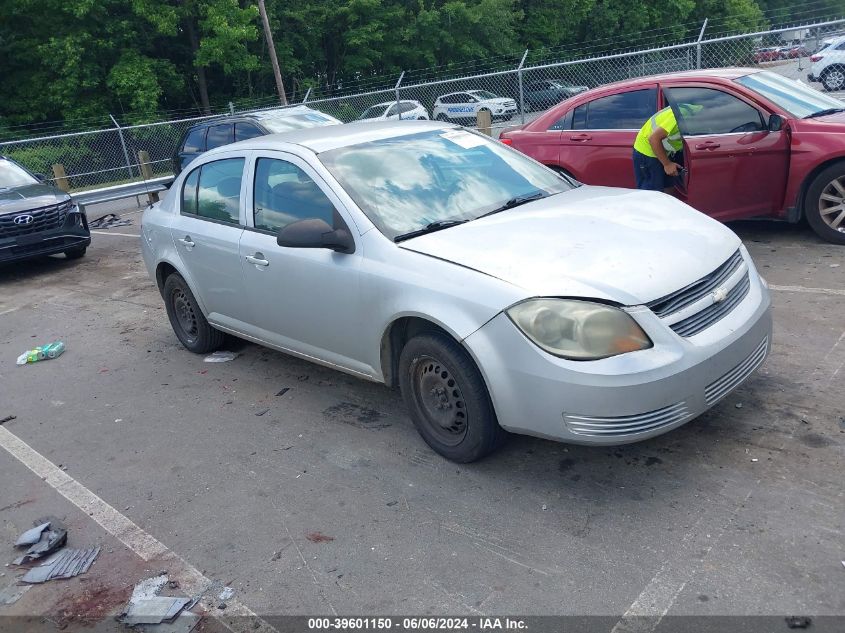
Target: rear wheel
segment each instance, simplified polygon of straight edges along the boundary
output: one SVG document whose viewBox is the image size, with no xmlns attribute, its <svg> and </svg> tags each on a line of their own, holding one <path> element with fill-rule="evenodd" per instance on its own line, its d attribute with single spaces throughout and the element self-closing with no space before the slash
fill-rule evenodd
<svg viewBox="0 0 845 633">
<path fill-rule="evenodd" d="M 845 244 L 845 162 L 840 162 L 832 165 L 820 172 L 813 180 L 808 188 L 804 204 L 804 211 L 808 222 L 815 232 L 823 239 L 832 243 Z"/>
<path fill-rule="evenodd" d="M 838 91 L 845 88 L 845 67 L 841 66 L 831 66 L 822 73 L 821 81 L 826 90 L 831 91 Z"/>
<path fill-rule="evenodd" d="M 453 461 L 465 463 L 479 460 L 494 450 L 507 435 L 499 425 L 484 381 L 473 361 L 460 345 L 443 333 L 427 332 L 412 338 L 402 350 L 399 362 L 399 380 L 402 394 L 416 428 L 428 445 L 444 457 Z"/>
<path fill-rule="evenodd" d="M 194 296 L 184 279 L 179 274 L 175 273 L 167 277 L 164 286 L 164 298 L 168 317 L 175 334 L 182 344 L 190 351 L 200 354 L 208 353 L 220 347 L 225 339 L 225 334 L 211 327 L 204 316 Z"/>
</svg>

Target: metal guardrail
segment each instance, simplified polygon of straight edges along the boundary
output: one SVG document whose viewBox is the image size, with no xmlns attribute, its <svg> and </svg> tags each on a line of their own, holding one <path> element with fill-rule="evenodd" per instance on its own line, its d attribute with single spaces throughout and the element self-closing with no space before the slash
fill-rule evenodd
<svg viewBox="0 0 845 633">
<path fill-rule="evenodd" d="M 155 194 L 167 190 L 174 180 L 173 174 L 143 181 L 122 184 L 71 194 L 75 202 L 82 208 L 89 205 L 143 195 Z"/>
</svg>

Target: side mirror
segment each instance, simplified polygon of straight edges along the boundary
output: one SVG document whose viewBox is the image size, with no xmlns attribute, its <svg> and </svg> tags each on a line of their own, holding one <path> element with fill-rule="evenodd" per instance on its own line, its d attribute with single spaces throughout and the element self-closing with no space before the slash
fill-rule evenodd
<svg viewBox="0 0 845 633">
<path fill-rule="evenodd" d="M 768 130 L 772 132 L 780 131 L 783 127 L 785 121 L 784 121 L 783 117 L 777 114 L 773 114 L 769 116 L 768 126 Z"/>
<path fill-rule="evenodd" d="M 41 173 L 33 173 L 33 175 L 38 181 L 43 183 L 47 180 L 47 176 L 45 174 Z"/>
<path fill-rule="evenodd" d="M 355 250 L 355 242 L 346 227 L 334 229 L 322 219 L 306 219 L 289 224 L 280 230 L 277 239 L 277 244 L 284 247 L 297 248 L 323 248 L 343 253 L 352 254 Z"/>
</svg>

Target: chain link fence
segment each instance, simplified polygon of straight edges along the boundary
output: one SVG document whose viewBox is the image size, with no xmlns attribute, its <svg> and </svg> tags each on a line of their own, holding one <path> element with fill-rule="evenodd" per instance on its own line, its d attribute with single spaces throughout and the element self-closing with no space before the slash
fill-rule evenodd
<svg viewBox="0 0 845 633">
<path fill-rule="evenodd" d="M 732 66 L 764 67 L 791 78 L 807 82 L 811 56 L 823 47 L 827 39 L 845 33 L 845 18 L 795 27 L 706 39 L 706 21 L 697 40 L 672 45 L 583 58 L 572 52 L 527 51 L 519 58 L 500 58 L 487 63 L 488 72 L 478 72 L 483 62 L 468 63 L 462 73 L 439 68 L 410 72 L 390 81 L 384 80 L 377 89 L 311 99 L 311 89 L 301 103 L 349 123 L 363 117 L 415 119 L 426 118 L 448 121 L 475 128 L 489 115 L 491 126 L 483 131 L 497 137 L 503 128 L 528 122 L 548 108 L 583 91 L 612 82 L 655 74 Z M 192 124 L 215 117 L 205 116 L 121 127 L 113 118 L 113 128 L 0 142 L 0 152 L 54 181 L 62 174 L 66 175 L 71 192 L 142 180 L 141 162 L 148 164 L 154 177 L 172 173 L 171 160 L 181 136 Z M 246 113 L 256 111 L 230 108 L 230 112 Z M 550 62 L 549 57 L 557 53 L 558 59 Z"/>
</svg>

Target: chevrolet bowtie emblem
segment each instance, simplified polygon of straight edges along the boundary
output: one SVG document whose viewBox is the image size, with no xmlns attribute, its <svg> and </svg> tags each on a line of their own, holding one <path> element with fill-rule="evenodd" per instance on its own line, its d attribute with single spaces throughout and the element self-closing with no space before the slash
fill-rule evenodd
<svg viewBox="0 0 845 633">
<path fill-rule="evenodd" d="M 712 296 L 714 303 L 719 303 L 724 302 L 727 298 L 729 290 L 724 286 L 723 286 L 716 289 L 712 294 Z"/>
</svg>

